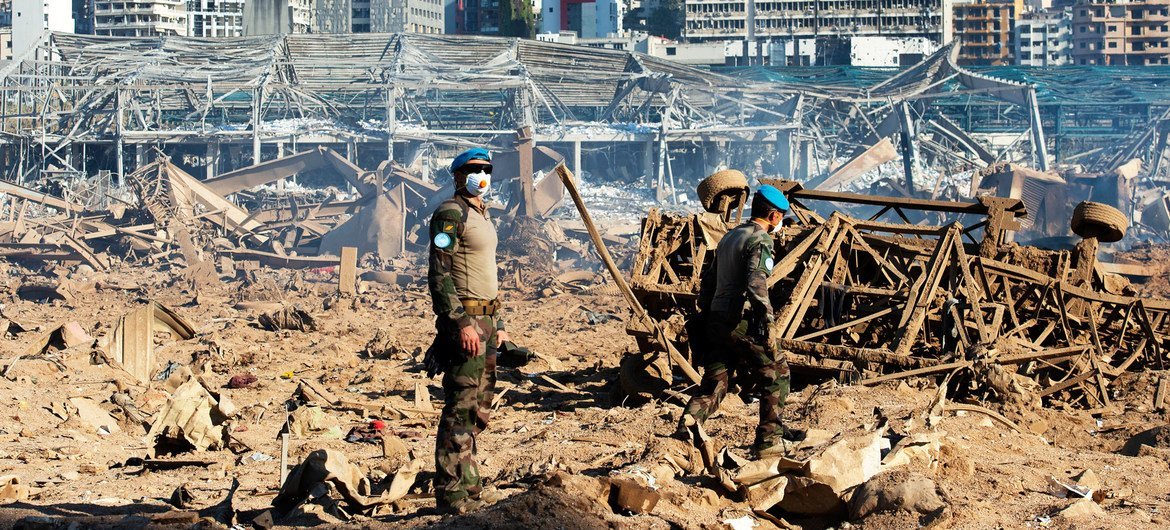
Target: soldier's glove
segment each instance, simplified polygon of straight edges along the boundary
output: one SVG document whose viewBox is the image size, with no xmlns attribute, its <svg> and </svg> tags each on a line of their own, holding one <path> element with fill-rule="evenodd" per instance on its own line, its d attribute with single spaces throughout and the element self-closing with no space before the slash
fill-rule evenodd
<svg viewBox="0 0 1170 530">
<path fill-rule="evenodd" d="M 770 345 L 771 331 L 771 326 L 773 319 L 771 314 L 753 314 L 748 317 L 748 337 L 755 343 L 766 346 Z"/>
<path fill-rule="evenodd" d="M 436 353 L 437 349 L 436 344 L 432 344 L 430 348 L 426 351 L 423 361 L 424 367 L 429 378 L 432 378 L 446 370 L 444 364 L 440 361 Z"/>
</svg>

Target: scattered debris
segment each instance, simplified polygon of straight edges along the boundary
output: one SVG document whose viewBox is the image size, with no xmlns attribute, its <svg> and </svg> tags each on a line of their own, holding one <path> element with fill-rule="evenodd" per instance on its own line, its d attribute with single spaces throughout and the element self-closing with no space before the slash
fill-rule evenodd
<svg viewBox="0 0 1170 530">
<path fill-rule="evenodd" d="M 111 416 L 94 401 L 90 399 L 75 397 L 68 400 L 77 410 L 78 417 L 84 422 L 92 427 L 97 434 L 107 435 L 120 432 L 121 429 L 115 419 Z"/>
<path fill-rule="evenodd" d="M 205 388 L 197 378 L 192 377 L 176 389 L 162 410 L 157 415 L 147 434 L 147 440 L 152 442 L 183 439 L 197 451 L 222 449 L 226 446 L 228 435 L 226 421 L 229 415 L 224 412 L 222 404 Z"/>
<path fill-rule="evenodd" d="M 275 312 L 261 315 L 258 320 L 261 327 L 266 330 L 271 331 L 289 330 L 302 331 L 314 331 L 318 328 L 315 319 L 306 311 L 298 307 L 285 307 Z"/>
<path fill-rule="evenodd" d="M 257 382 L 258 378 L 252 374 L 241 374 L 230 377 L 226 387 L 230 389 L 238 389 L 249 388 Z"/>
</svg>

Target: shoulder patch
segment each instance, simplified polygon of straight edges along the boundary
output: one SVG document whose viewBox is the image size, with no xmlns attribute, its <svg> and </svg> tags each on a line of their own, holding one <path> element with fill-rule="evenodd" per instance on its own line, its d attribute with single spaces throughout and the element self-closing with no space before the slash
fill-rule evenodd
<svg viewBox="0 0 1170 530">
<path fill-rule="evenodd" d="M 433 239 L 433 243 L 436 248 L 443 249 L 448 249 L 453 245 L 454 241 L 453 237 L 445 231 L 443 231 L 435 235 Z"/>
<path fill-rule="evenodd" d="M 771 273 L 774 267 L 774 262 L 773 258 L 769 256 L 763 262 L 763 266 L 765 270 L 769 273 Z"/>
</svg>

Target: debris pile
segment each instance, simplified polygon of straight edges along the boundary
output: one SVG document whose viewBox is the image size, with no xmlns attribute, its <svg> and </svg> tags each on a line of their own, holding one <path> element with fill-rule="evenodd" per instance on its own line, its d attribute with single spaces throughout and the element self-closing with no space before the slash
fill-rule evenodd
<svg viewBox="0 0 1170 530">
<path fill-rule="evenodd" d="M 1084 203 L 1073 219 L 1073 229 L 1088 236 L 1071 251 L 1050 251 L 1010 244 L 1010 235 L 1026 212 L 1020 200 L 990 197 L 968 202 L 897 199 L 804 189 L 795 182 L 773 181 L 793 198 L 795 222 L 776 236 L 779 256 L 769 279 L 775 311 L 774 332 L 795 371 L 867 386 L 911 377 L 956 374 L 951 383 L 974 399 L 1090 409 L 1111 407 L 1111 384 L 1124 373 L 1165 366 L 1169 301 L 1135 296 L 1126 278 L 1106 271 L 1098 259 L 1098 239 L 1124 221 L 1085 212 L 1117 212 L 1103 205 Z M 664 348 L 655 328 L 666 330 L 671 348 L 686 352 L 684 321 L 693 312 L 699 277 L 723 232 L 736 223 L 733 209 L 684 216 L 651 211 L 644 224 L 641 247 L 633 268 L 631 286 L 652 320 L 633 319 L 627 329 L 642 345 L 641 376 L 670 382 L 670 370 L 650 361 Z M 646 390 L 644 381 L 627 388 L 632 393 Z"/>
</svg>

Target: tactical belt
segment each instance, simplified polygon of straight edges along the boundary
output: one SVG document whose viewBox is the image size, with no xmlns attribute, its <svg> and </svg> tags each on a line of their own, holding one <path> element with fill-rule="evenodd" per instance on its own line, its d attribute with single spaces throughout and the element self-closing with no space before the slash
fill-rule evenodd
<svg viewBox="0 0 1170 530">
<path fill-rule="evenodd" d="M 471 316 L 494 316 L 499 309 L 501 305 L 498 299 L 493 300 L 469 299 L 461 299 L 461 302 L 467 314 Z"/>
</svg>

